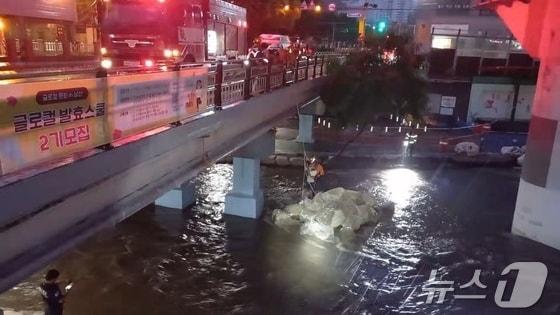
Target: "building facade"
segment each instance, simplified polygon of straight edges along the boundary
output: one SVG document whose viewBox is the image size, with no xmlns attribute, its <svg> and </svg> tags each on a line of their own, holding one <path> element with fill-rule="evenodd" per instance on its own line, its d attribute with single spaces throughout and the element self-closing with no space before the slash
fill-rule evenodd
<svg viewBox="0 0 560 315">
<path fill-rule="evenodd" d="M 428 54 L 433 46 L 442 49 L 446 48 L 450 49 L 457 45 L 457 35 L 477 37 L 510 38 L 511 34 L 501 20 L 493 12 L 488 10 L 475 8 L 472 4 L 472 0 L 420 0 L 415 15 L 415 40 L 417 47 L 417 54 Z M 474 45 L 472 41 L 466 44 Z"/>
<path fill-rule="evenodd" d="M 97 37 L 97 33 L 93 23 L 78 11 L 83 7 L 89 10 L 90 4 L 79 6 L 85 1 L 75 0 L 0 0 L 0 62 L 36 61 L 55 60 L 67 60 L 72 57 L 93 56 L 95 52 L 94 44 Z"/>
<path fill-rule="evenodd" d="M 502 21 L 494 12 L 475 7 L 472 0 L 420 0 L 415 17 L 415 52 L 419 60 L 423 60 L 423 68 L 429 80 L 429 97 L 428 112 L 451 121 L 473 122 L 478 121 L 528 121 L 533 99 L 535 79 L 538 73 L 539 63 L 527 54 Z"/>
<path fill-rule="evenodd" d="M 390 24 L 394 23 L 403 24 L 407 24 L 411 21 L 410 18 L 413 14 L 416 7 L 417 0 L 340 0 L 337 6 L 339 12 L 345 12 L 356 15 L 360 14 L 364 15 L 366 19 L 366 23 L 373 25 L 380 21 L 384 21 Z"/>
</svg>

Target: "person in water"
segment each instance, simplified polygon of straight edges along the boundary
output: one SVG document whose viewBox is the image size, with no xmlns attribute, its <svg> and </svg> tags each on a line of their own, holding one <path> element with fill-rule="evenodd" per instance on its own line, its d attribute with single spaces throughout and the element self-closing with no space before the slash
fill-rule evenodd
<svg viewBox="0 0 560 315">
<path fill-rule="evenodd" d="M 45 276 L 45 281 L 40 285 L 39 290 L 41 294 L 43 301 L 45 305 L 44 315 L 63 315 L 63 308 L 64 300 L 68 290 L 71 288 L 71 282 L 62 290 L 59 284 L 59 278 L 60 274 L 58 270 L 54 269 L 49 269 Z"/>
<path fill-rule="evenodd" d="M 314 158 L 310 159 L 312 160 L 307 161 L 306 166 L 306 181 L 308 185 L 311 192 L 311 197 L 313 198 L 316 194 L 316 183 L 317 179 L 323 176 L 324 176 L 325 172 L 323 165 L 318 161 Z"/>
</svg>

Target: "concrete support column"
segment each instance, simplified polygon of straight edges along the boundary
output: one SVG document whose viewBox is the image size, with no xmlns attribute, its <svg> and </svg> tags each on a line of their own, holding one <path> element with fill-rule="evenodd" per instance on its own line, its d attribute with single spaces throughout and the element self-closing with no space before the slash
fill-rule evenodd
<svg viewBox="0 0 560 315">
<path fill-rule="evenodd" d="M 226 214 L 255 219 L 261 215 L 263 207 L 263 193 L 260 186 L 260 160 L 274 153 L 275 137 L 274 132 L 270 131 L 249 143 L 244 147 L 233 153 L 233 167 L 234 171 L 233 178 L 233 189 L 226 195 L 225 202 L 225 209 L 224 213 Z"/>
<path fill-rule="evenodd" d="M 296 139 L 297 142 L 304 143 L 314 143 L 313 132 L 314 115 L 304 114 L 300 114 L 299 117 L 299 126 L 298 135 Z"/>
<path fill-rule="evenodd" d="M 527 150 L 521 177 L 512 229 L 513 234 L 521 235 L 560 250 L 560 230 L 558 226 L 560 219 L 560 68 L 560 35 L 560 25 L 557 21 L 557 14 L 560 10 L 560 1 L 549 1 L 547 9 L 542 11 L 547 16 L 542 16 L 542 31 L 540 47 L 541 66 L 532 113 L 531 125 L 528 137 Z M 544 1 L 531 3 L 537 5 L 546 5 Z"/>
<path fill-rule="evenodd" d="M 154 203 L 158 206 L 161 206 L 169 208 L 182 210 L 193 204 L 195 201 L 195 182 L 189 181 L 173 189 L 157 199 Z"/>
<path fill-rule="evenodd" d="M 545 62 L 541 67 L 533 109 L 525 159 L 517 197 L 517 201 L 512 230 L 514 234 L 521 235 L 553 247 L 560 250 L 560 230 L 558 226 L 560 219 L 560 130 L 559 126 L 560 116 L 560 70 L 560 64 L 550 64 Z M 556 49 L 560 49 L 560 44 Z"/>
<path fill-rule="evenodd" d="M 225 208 L 225 214 L 227 214 L 249 218 L 257 218 L 261 216 L 264 201 L 263 196 L 263 192 L 260 186 L 260 158 L 246 158 L 234 157 L 233 162 L 234 173 L 233 178 L 233 189 L 226 195 Z"/>
</svg>

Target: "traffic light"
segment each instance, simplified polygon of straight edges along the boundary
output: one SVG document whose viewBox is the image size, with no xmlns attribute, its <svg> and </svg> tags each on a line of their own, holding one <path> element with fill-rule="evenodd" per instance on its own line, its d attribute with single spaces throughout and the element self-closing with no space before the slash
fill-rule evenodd
<svg viewBox="0 0 560 315">
<path fill-rule="evenodd" d="M 376 31 L 380 33 L 384 33 L 387 29 L 387 23 L 384 21 L 379 21 L 376 26 L 375 29 Z"/>
</svg>

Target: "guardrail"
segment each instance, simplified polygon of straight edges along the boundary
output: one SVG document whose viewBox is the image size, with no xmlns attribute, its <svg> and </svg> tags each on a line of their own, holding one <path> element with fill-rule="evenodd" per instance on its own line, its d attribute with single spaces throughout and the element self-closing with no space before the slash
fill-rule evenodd
<svg viewBox="0 0 560 315">
<path fill-rule="evenodd" d="M 157 71 L 143 71 L 139 69 L 118 69 L 111 71 L 98 71 L 95 76 L 51 76 L 47 79 L 0 81 L 0 176 L 42 163 L 56 161 L 76 153 L 98 148 L 108 148 L 116 141 L 162 127 L 177 125 L 207 111 L 220 110 L 225 106 L 302 81 L 326 75 L 327 61 L 341 56 L 316 56 L 297 60 L 293 65 L 272 64 L 260 59 L 192 65 L 181 65 Z"/>
<path fill-rule="evenodd" d="M 328 60 L 341 57 L 338 55 L 336 56 L 317 56 L 298 60 L 291 66 L 269 63 L 262 59 L 255 59 L 232 63 L 228 62 L 219 63 L 210 66 L 208 84 L 208 106 L 218 108 L 238 101 L 245 100 L 257 95 L 295 83 L 298 81 L 310 79 L 326 74 L 326 68 Z M 298 73 L 297 78 L 294 73 Z"/>
</svg>

